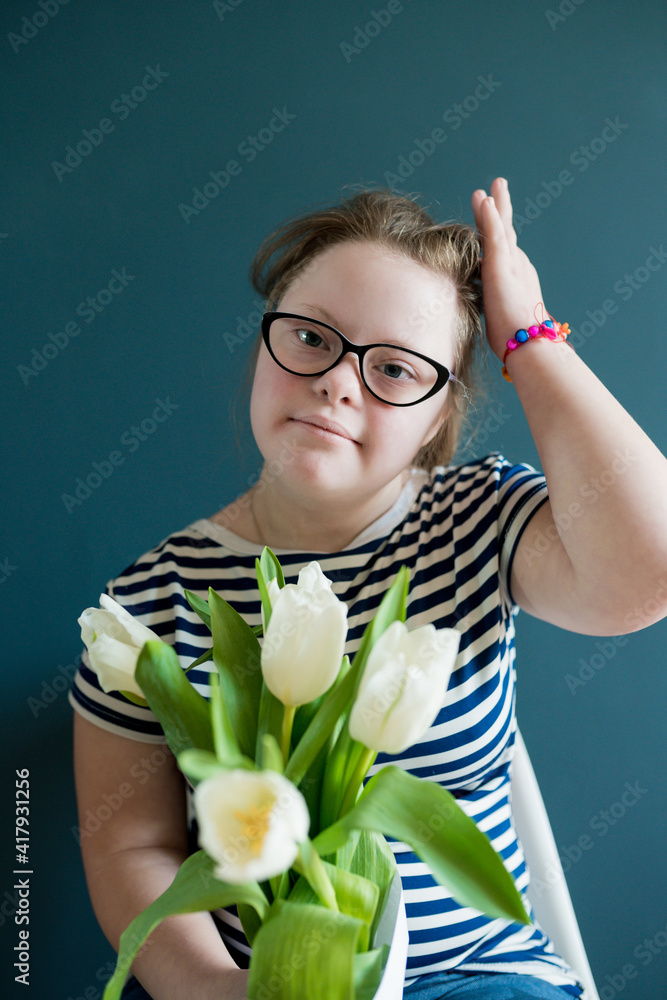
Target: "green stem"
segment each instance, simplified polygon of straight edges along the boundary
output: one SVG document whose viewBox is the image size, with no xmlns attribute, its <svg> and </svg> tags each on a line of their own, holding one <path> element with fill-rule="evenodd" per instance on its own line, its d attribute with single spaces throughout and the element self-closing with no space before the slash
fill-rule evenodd
<svg viewBox="0 0 667 1000">
<path fill-rule="evenodd" d="M 364 748 L 349 782 L 341 805 L 338 818 L 341 818 L 351 810 L 355 805 L 360 787 L 368 771 L 374 762 L 378 752 L 368 748 Z"/>
<path fill-rule="evenodd" d="M 289 754 L 292 730 L 296 711 L 296 706 L 285 705 L 282 722 L 281 737 L 281 741 L 280 746 L 285 766 L 289 758 Z"/>
</svg>

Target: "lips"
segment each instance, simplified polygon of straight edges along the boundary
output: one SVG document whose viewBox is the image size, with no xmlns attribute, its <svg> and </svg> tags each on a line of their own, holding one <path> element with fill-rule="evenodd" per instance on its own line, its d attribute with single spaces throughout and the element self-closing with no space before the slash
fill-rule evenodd
<svg viewBox="0 0 667 1000">
<path fill-rule="evenodd" d="M 350 441 L 355 444 L 358 443 L 352 436 L 346 428 L 336 422 L 317 416 L 295 417 L 291 418 L 293 421 L 310 425 L 337 436 Z"/>
</svg>

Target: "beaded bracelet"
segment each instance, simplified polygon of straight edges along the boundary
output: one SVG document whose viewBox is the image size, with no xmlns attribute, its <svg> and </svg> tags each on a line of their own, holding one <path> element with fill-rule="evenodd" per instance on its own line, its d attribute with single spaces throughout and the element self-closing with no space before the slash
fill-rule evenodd
<svg viewBox="0 0 667 1000">
<path fill-rule="evenodd" d="M 552 341 L 565 341 L 570 332 L 568 323 L 560 324 L 550 316 L 550 319 L 541 322 L 526 329 L 519 329 L 514 336 L 507 341 L 506 348 L 503 358 L 502 374 L 506 381 L 512 382 L 505 365 L 508 354 L 532 338 L 545 337 Z"/>
</svg>

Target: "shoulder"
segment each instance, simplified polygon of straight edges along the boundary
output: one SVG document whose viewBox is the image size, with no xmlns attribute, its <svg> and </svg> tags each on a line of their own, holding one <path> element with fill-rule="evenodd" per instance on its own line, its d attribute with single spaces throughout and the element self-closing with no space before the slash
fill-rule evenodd
<svg viewBox="0 0 667 1000">
<path fill-rule="evenodd" d="M 142 615 L 153 615 L 158 607 L 169 602 L 174 589 L 179 587 L 183 578 L 197 565 L 205 566 L 212 554 L 212 549 L 219 549 L 219 544 L 205 534 L 197 525 L 203 522 L 195 522 L 164 537 L 156 544 L 144 552 L 107 583 L 107 593 L 142 620 Z"/>
<path fill-rule="evenodd" d="M 435 466 L 427 472 L 421 494 L 424 499 L 430 498 L 436 500 L 448 495 L 453 499 L 461 500 L 465 498 L 471 499 L 481 494 L 488 495 L 489 491 L 497 493 L 504 492 L 522 482 L 542 480 L 543 475 L 532 466 L 526 463 L 513 463 L 497 451 L 482 457 L 459 465 Z"/>
</svg>

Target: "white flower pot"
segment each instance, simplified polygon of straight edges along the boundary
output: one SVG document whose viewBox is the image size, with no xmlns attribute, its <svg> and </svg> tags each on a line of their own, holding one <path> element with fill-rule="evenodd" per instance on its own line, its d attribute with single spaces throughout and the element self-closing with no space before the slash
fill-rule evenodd
<svg viewBox="0 0 667 1000">
<path fill-rule="evenodd" d="M 382 918 L 378 926 L 374 941 L 375 948 L 384 943 L 390 944 L 390 951 L 381 982 L 373 1000 L 402 1000 L 408 949 L 408 928 L 402 886 L 398 872 L 396 872 Z"/>
</svg>

